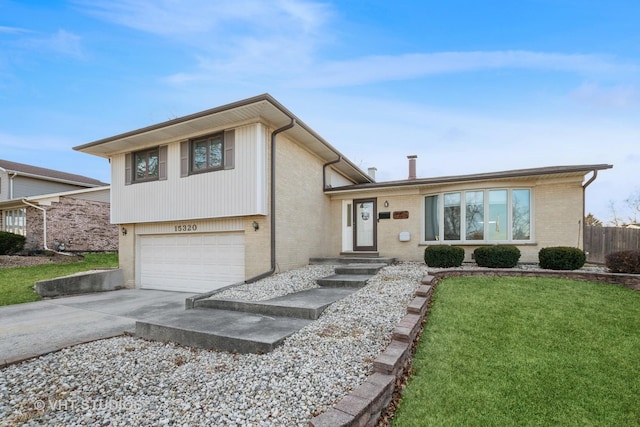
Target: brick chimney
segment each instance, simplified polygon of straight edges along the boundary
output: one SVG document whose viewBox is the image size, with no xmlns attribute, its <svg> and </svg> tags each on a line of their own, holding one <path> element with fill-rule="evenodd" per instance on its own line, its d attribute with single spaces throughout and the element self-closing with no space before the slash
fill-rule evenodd
<svg viewBox="0 0 640 427">
<path fill-rule="evenodd" d="M 409 174 L 408 179 L 411 180 L 416 179 L 416 160 L 418 156 L 416 155 L 410 155 L 406 157 L 409 159 Z"/>
</svg>

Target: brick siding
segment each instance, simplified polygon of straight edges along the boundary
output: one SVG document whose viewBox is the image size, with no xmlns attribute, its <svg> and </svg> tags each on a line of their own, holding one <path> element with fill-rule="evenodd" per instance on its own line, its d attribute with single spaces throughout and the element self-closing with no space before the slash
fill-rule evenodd
<svg viewBox="0 0 640 427">
<path fill-rule="evenodd" d="M 76 199 L 65 197 L 61 197 L 58 202 L 54 202 L 49 206 L 42 206 L 47 212 L 47 248 L 54 250 L 58 249 L 56 242 L 64 244 L 64 251 L 82 252 L 87 251 L 118 251 L 118 226 L 110 224 L 110 204 L 102 202 Z M 43 212 L 33 207 L 27 207 L 27 231 L 25 249 L 30 250 L 43 249 Z"/>
</svg>

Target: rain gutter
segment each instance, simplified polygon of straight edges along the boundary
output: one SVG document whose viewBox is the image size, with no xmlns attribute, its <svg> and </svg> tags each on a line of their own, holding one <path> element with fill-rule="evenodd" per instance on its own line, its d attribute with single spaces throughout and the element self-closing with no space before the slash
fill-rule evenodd
<svg viewBox="0 0 640 427">
<path fill-rule="evenodd" d="M 327 186 L 326 181 L 326 168 L 331 165 L 338 163 L 342 160 L 342 155 L 338 155 L 338 159 L 328 162 L 323 165 L 323 192 L 327 189 L 331 188 L 331 186 Z"/>
</svg>

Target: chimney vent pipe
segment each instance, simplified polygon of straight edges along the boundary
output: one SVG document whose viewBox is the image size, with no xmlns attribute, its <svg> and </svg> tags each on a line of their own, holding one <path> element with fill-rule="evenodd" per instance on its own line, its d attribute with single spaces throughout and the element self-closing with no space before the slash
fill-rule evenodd
<svg viewBox="0 0 640 427">
<path fill-rule="evenodd" d="M 418 156 L 416 155 L 410 155 L 406 157 L 409 159 L 409 175 L 407 179 L 412 180 L 416 179 L 416 160 Z"/>
</svg>

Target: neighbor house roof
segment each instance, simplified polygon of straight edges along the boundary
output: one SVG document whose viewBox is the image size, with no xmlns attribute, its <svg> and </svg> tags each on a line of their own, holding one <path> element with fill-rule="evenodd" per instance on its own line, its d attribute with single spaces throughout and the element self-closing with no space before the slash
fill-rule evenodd
<svg viewBox="0 0 640 427">
<path fill-rule="evenodd" d="M 358 184 L 334 188 L 326 191 L 328 193 L 333 193 L 392 187 L 421 187 L 446 184 L 479 181 L 491 181 L 509 179 L 548 176 L 546 177 L 583 176 L 588 173 L 612 168 L 614 166 L 607 164 L 597 164 L 593 165 L 581 165 L 559 166 L 544 167 L 512 170 L 496 172 L 471 174 L 465 175 L 410 179 L 364 184 Z"/>
<path fill-rule="evenodd" d="M 282 127 L 295 121 L 295 126 L 285 132 L 328 163 L 340 159 L 341 161 L 331 166 L 354 181 L 360 183 L 373 183 L 373 179 L 349 160 L 336 149 L 269 94 L 264 94 L 254 97 L 160 123 L 74 147 L 75 150 L 107 158 L 112 155 L 197 136 L 215 127 L 236 126 L 240 123 L 250 123 L 260 120 L 276 128 Z"/>
<path fill-rule="evenodd" d="M 83 176 L 35 166 L 9 161 L 0 159 L 0 167 L 11 174 L 17 173 L 18 176 L 47 180 L 86 187 L 96 187 L 110 185 L 95 179 Z"/>
<path fill-rule="evenodd" d="M 0 210 L 17 208 L 26 206 L 27 202 L 40 203 L 50 201 L 58 201 L 60 197 L 65 197 L 76 198 L 88 195 L 93 193 L 94 194 L 110 191 L 110 185 L 101 186 L 61 192 L 30 196 L 17 198 L 4 201 L 0 201 Z"/>
</svg>

